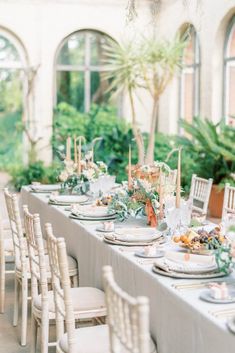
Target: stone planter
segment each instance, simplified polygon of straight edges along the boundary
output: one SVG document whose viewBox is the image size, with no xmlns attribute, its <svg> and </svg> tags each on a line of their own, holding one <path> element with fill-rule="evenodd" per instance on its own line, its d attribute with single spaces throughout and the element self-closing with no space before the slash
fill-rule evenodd
<svg viewBox="0 0 235 353">
<path fill-rule="evenodd" d="M 224 189 L 218 189 L 218 186 L 216 185 L 212 185 L 212 188 L 209 203 L 209 208 L 210 214 L 209 212 L 210 217 L 217 218 L 221 218 L 222 216 L 222 211 L 224 195 Z"/>
</svg>

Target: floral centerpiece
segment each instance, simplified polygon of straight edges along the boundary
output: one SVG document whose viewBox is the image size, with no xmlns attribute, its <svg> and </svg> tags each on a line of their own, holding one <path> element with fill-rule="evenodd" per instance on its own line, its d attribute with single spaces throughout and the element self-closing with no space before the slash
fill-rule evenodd
<svg viewBox="0 0 235 353">
<path fill-rule="evenodd" d="M 157 227 L 157 215 L 160 211 L 159 194 L 156 190 L 156 187 L 152 184 L 145 180 L 139 179 L 134 179 L 133 181 L 132 188 L 129 188 L 125 183 L 123 186 L 113 197 L 109 205 L 109 210 L 116 213 L 118 218 L 122 221 L 126 219 L 130 216 L 135 216 L 148 214 L 148 224 L 153 227 Z"/>
<path fill-rule="evenodd" d="M 102 175 L 107 174 L 107 165 L 101 161 L 93 162 L 91 157 L 91 153 L 88 153 L 83 160 L 80 161 L 80 169 L 79 173 L 77 164 L 71 160 L 63 160 L 64 168 L 61 172 L 59 176 L 59 180 L 63 183 L 63 187 L 70 190 L 71 193 L 76 189 L 84 193 L 88 191 L 90 182 L 94 181 Z"/>
<path fill-rule="evenodd" d="M 165 163 L 164 162 L 154 161 L 153 164 L 147 165 L 139 165 L 135 166 L 132 170 L 132 176 L 135 178 L 148 180 L 151 184 L 157 182 L 160 176 L 160 172 L 167 176 L 170 175 L 171 170 L 169 166 Z"/>
</svg>

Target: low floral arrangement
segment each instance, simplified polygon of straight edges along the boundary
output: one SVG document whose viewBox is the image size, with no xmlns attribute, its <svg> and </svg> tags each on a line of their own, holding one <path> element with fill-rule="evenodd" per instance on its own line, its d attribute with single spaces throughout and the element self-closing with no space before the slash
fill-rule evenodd
<svg viewBox="0 0 235 353">
<path fill-rule="evenodd" d="M 166 176 L 170 175 L 171 170 L 169 166 L 166 163 L 162 162 L 156 161 L 152 163 L 154 164 L 149 165 L 145 165 L 139 166 L 138 165 L 132 170 L 132 174 L 134 178 L 140 179 L 144 179 L 150 182 L 150 183 L 154 183 L 158 181 L 160 175 L 160 171 Z"/>
<path fill-rule="evenodd" d="M 89 187 L 89 183 L 96 180 L 102 175 L 107 175 L 107 165 L 101 161 L 97 161 L 95 164 L 89 157 L 89 155 L 85 155 L 85 160 L 80 160 L 81 170 L 80 174 L 78 173 L 77 168 L 77 164 L 70 160 L 63 160 L 64 168 L 61 172 L 59 176 L 59 180 L 63 183 L 63 187 L 70 190 L 71 192 L 75 189 L 78 189 L 84 192 L 88 191 Z"/>
<path fill-rule="evenodd" d="M 235 268 L 235 240 L 229 240 L 215 251 L 215 256 L 218 267 L 221 271 L 226 273 L 228 274 L 231 270 Z M 226 235 L 231 239 L 234 239 L 235 231 L 235 224 L 231 224 L 226 231 Z"/>
<path fill-rule="evenodd" d="M 122 188 L 113 196 L 111 201 L 109 204 L 109 211 L 116 213 L 119 220 L 122 221 L 126 219 L 130 216 L 136 217 L 147 214 L 148 218 L 148 223 L 152 226 L 156 226 L 156 220 L 154 223 L 154 218 L 156 219 L 156 216 L 160 211 L 159 195 L 157 191 L 155 186 L 145 180 L 139 179 L 133 179 L 132 187 L 128 188 L 127 184 L 124 184 Z"/>
</svg>

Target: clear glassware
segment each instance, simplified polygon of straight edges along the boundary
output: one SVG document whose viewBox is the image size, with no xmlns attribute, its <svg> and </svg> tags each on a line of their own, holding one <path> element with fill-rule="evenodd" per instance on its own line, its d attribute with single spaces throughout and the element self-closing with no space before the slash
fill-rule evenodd
<svg viewBox="0 0 235 353">
<path fill-rule="evenodd" d="M 227 238 L 230 242 L 235 242 L 235 214 L 227 214 L 225 218 L 224 224 L 224 228 L 225 234 Z"/>
</svg>

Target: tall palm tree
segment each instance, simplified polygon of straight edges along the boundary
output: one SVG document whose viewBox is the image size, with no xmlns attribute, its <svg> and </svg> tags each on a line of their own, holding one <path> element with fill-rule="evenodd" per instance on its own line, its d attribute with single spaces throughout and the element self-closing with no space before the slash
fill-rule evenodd
<svg viewBox="0 0 235 353">
<path fill-rule="evenodd" d="M 109 45 L 104 48 L 106 51 L 106 72 L 105 76 L 112 80 L 109 90 L 113 90 L 116 94 L 127 91 L 130 103 L 132 115 L 132 127 L 138 149 L 139 164 L 151 164 L 154 160 L 154 153 L 155 135 L 157 123 L 159 99 L 162 94 L 180 66 L 182 59 L 183 50 L 185 46 L 185 39 L 177 36 L 173 41 L 158 41 L 153 37 L 145 37 L 141 36 L 133 40 L 120 44 L 110 41 Z M 146 155 L 142 135 L 137 122 L 134 101 L 134 96 L 140 88 L 145 89 L 151 97 L 152 101 L 152 108 L 149 138 Z"/>
</svg>

